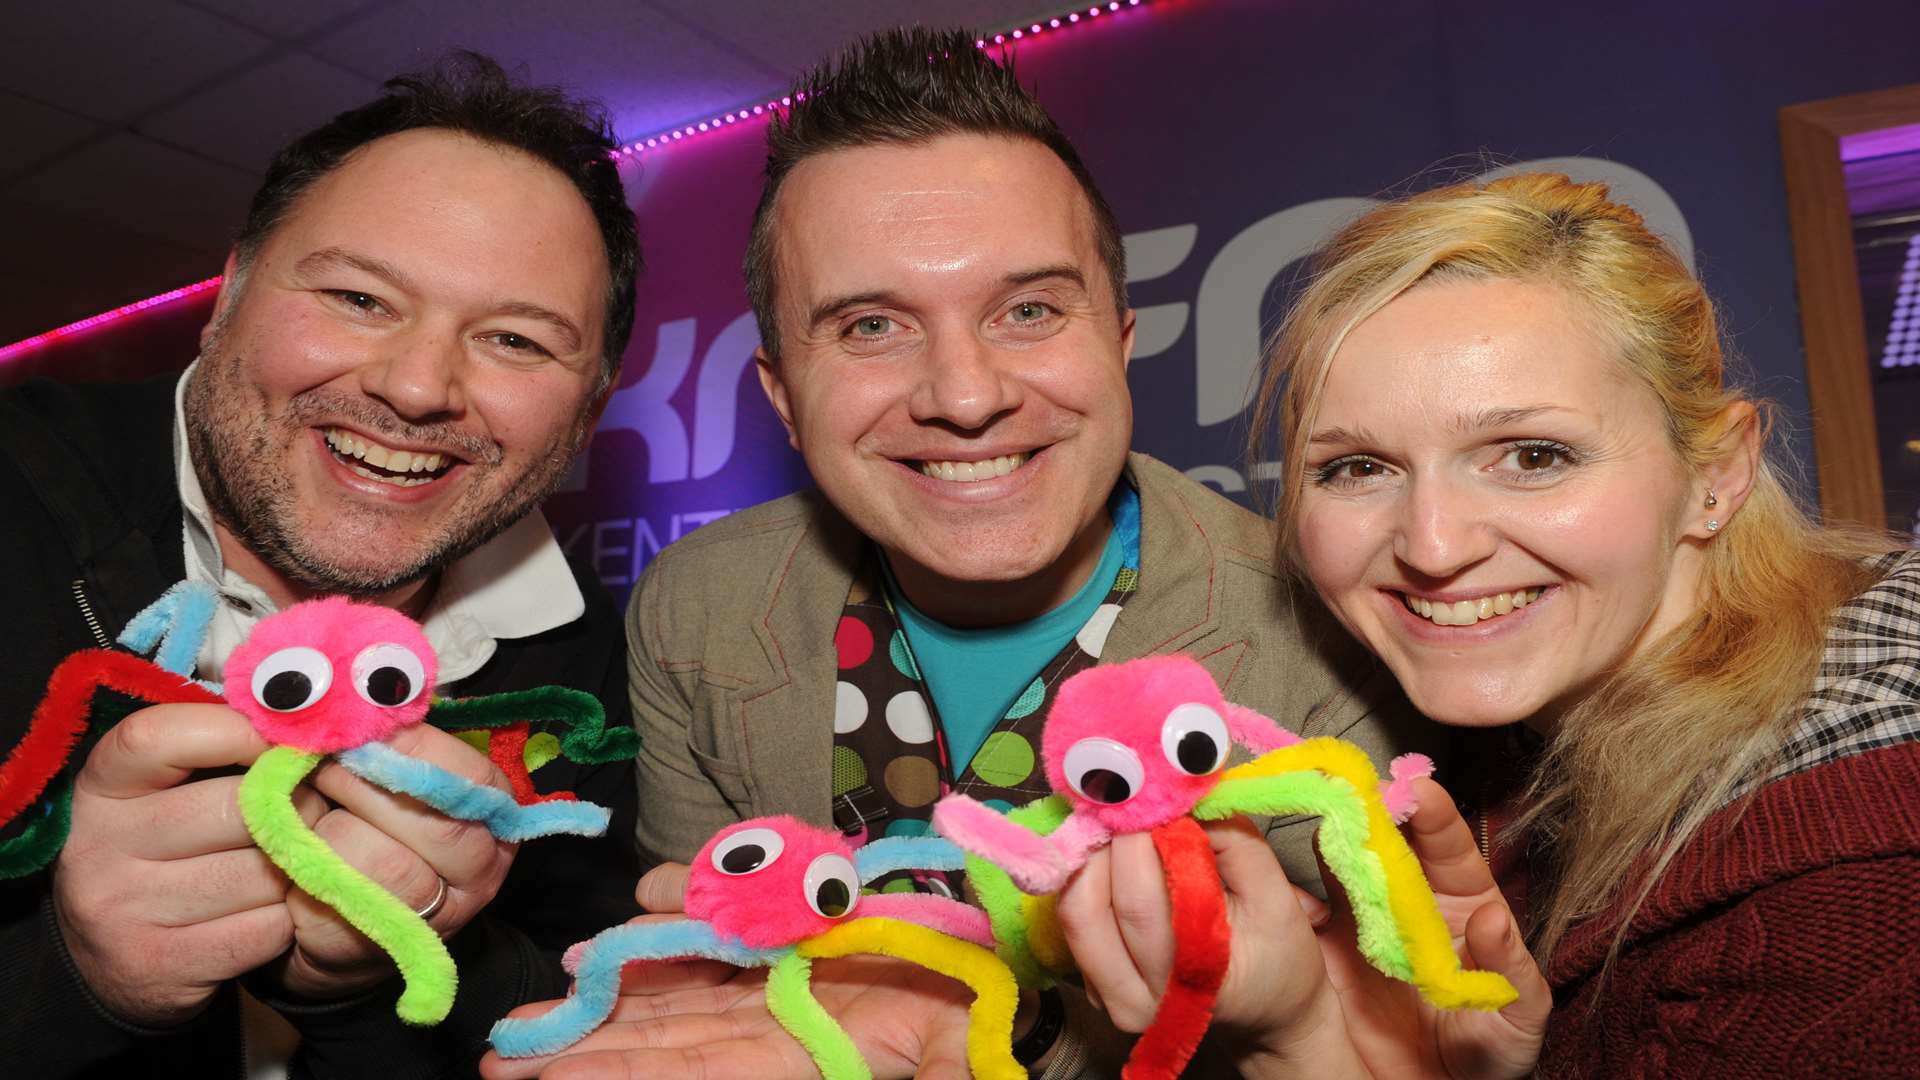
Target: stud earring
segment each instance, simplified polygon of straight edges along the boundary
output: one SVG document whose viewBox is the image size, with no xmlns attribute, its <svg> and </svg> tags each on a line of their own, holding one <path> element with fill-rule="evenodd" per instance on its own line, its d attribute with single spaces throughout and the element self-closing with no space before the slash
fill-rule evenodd
<svg viewBox="0 0 1920 1080">
<path fill-rule="evenodd" d="M 1717 532 L 1720 527 L 1720 522 L 1710 518 L 1706 523 L 1706 528 L 1711 532 Z"/>
<path fill-rule="evenodd" d="M 1716 507 L 1718 503 L 1717 497 L 1710 487 L 1707 491 L 1704 506 L 1709 509 Z"/>
</svg>

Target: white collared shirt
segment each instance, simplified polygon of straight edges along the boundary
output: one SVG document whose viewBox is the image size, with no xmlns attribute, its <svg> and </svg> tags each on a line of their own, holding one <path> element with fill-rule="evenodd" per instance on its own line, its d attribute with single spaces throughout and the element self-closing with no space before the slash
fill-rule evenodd
<svg viewBox="0 0 1920 1080">
<path fill-rule="evenodd" d="M 477 672 L 494 654 L 499 640 L 531 636 L 572 622 L 584 615 L 585 601 L 543 515 L 537 508 L 497 536 L 442 571 L 440 581 L 421 624 L 437 655 L 439 688 Z M 196 674 L 205 679 L 219 681 L 227 657 L 260 619 L 277 609 L 263 589 L 224 566 L 210 514 L 190 456 L 184 411 L 184 390 L 194 370 L 191 366 L 176 385 L 174 439 L 177 485 L 182 507 L 186 579 L 213 584 L 221 598 L 199 657 Z"/>
</svg>

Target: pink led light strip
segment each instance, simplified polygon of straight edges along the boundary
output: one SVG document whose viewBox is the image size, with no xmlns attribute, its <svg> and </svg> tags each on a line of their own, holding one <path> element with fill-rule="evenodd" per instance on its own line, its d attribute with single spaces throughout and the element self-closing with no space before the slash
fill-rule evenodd
<svg viewBox="0 0 1920 1080">
<path fill-rule="evenodd" d="M 710 119 L 681 124 L 632 141 L 618 148 L 616 155 L 623 160 L 636 158 L 691 138 L 695 138 L 746 121 L 761 119 L 806 97 L 802 95 L 784 96 L 723 113 Z M 976 47 L 981 49 L 1069 28 L 1083 23 L 1088 24 L 1102 16 L 1145 5 L 1150 0 L 1108 0 L 1082 9 L 1077 8 L 1053 17 L 976 39 Z"/>
<path fill-rule="evenodd" d="M 218 276 L 178 288 L 0 347 L 0 364 L 67 337 L 217 287 L 222 279 Z M 785 96 L 729 111 L 711 119 L 680 125 L 633 141 L 615 151 L 620 158 L 629 159 L 754 118 L 764 118 L 772 111 L 792 105 L 797 97 Z M 1150 0 L 1108 0 L 1103 4 L 1094 4 L 976 40 L 976 47 L 981 49 L 1091 23 L 1102 16 L 1145 5 Z"/>
<path fill-rule="evenodd" d="M 992 44 L 1003 44 L 1009 40 L 1019 40 L 1027 36 L 1038 35 L 1050 30 L 1059 30 L 1081 22 L 1084 16 L 1076 9 L 1062 16 L 1050 18 L 1044 24 L 1037 22 L 1023 28 L 1015 28 L 1007 32 L 993 35 Z M 1117 13 L 1124 7 L 1135 7 L 1140 5 L 1144 0 L 1110 0 L 1104 5 L 1096 4 L 1086 9 L 1085 17 L 1091 19 L 1109 12 Z M 976 41 L 976 47 L 984 48 L 989 42 L 984 38 Z"/>
<path fill-rule="evenodd" d="M 222 279 L 219 275 L 178 288 L 59 327 L 0 348 L 0 364 L 64 338 L 89 330 L 104 324 L 216 288 Z"/>
</svg>

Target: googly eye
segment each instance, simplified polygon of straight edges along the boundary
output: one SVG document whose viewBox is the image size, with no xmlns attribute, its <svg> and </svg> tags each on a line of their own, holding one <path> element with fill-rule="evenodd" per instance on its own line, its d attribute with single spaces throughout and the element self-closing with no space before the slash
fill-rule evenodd
<svg viewBox="0 0 1920 1080">
<path fill-rule="evenodd" d="M 296 646 L 277 650 L 259 662 L 252 673 L 251 690 L 255 700 L 270 711 L 285 713 L 299 711 L 317 702 L 329 690 L 333 673 L 332 665 L 324 654 L 312 647 Z"/>
<path fill-rule="evenodd" d="M 1230 745 L 1230 737 L 1224 719 L 1210 707 L 1197 703 L 1186 703 L 1172 709 L 1163 722 L 1161 733 L 1162 749 L 1168 761 L 1182 772 L 1195 776 L 1204 776 L 1216 771 L 1225 763 Z"/>
<path fill-rule="evenodd" d="M 379 707 L 399 707 L 415 699 L 425 689 L 424 667 L 419 657 L 409 649 L 398 644 L 381 643 L 368 646 L 355 656 L 351 669 L 353 686 L 362 698 Z"/>
<path fill-rule="evenodd" d="M 731 876 L 740 876 L 756 872 L 773 863 L 784 851 L 784 840 L 775 829 L 756 827 L 742 830 L 729 836 L 715 847 L 711 856 L 712 865 L 722 873 Z"/>
<path fill-rule="evenodd" d="M 1145 774 L 1140 760 L 1130 748 L 1114 740 L 1102 737 L 1089 737 L 1074 743 L 1067 751 L 1063 763 L 1067 779 L 1073 790 L 1091 801 L 1111 805 L 1125 802 L 1140 789 Z"/>
<path fill-rule="evenodd" d="M 827 918 L 838 919 L 847 916 L 856 905 L 860 889 L 859 877 L 851 861 L 837 854 L 824 854 L 815 858 L 808 866 L 804 876 L 804 889 L 808 904 L 817 913 Z"/>
</svg>

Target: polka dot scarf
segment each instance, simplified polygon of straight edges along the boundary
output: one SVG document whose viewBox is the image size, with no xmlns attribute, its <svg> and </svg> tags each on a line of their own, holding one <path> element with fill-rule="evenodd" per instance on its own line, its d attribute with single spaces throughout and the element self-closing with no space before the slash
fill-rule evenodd
<svg viewBox="0 0 1920 1080">
<path fill-rule="evenodd" d="M 877 555 L 871 553 L 851 589 L 834 637 L 838 669 L 831 776 L 834 823 L 857 845 L 882 836 L 915 836 L 927 833 L 933 804 L 950 790 L 965 793 L 1003 811 L 1051 793 L 1039 756 L 1041 723 L 1061 681 L 1099 661 L 1110 629 L 1139 582 L 1138 539 L 1134 540 L 1105 600 L 1077 633 L 1032 680 L 988 736 L 965 770 L 956 779 L 934 701 L 919 671 L 905 633 L 882 587 Z M 875 883 L 883 891 L 957 892 L 959 875 L 903 872 Z"/>
</svg>

